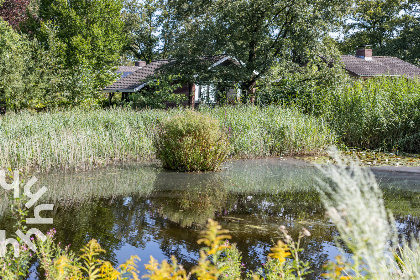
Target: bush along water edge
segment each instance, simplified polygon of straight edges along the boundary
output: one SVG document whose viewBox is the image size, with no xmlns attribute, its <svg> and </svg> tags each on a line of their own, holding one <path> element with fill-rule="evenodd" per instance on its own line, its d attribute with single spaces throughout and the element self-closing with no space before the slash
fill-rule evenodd
<svg viewBox="0 0 420 280">
<path fill-rule="evenodd" d="M 224 161 L 229 151 L 230 146 L 225 133 L 220 127 L 219 122 L 209 115 L 189 110 L 186 110 L 181 114 L 174 116 L 163 123 L 159 132 L 155 144 L 157 157 L 162 163 L 163 167 L 170 169 L 181 171 L 216 171 Z"/>
</svg>

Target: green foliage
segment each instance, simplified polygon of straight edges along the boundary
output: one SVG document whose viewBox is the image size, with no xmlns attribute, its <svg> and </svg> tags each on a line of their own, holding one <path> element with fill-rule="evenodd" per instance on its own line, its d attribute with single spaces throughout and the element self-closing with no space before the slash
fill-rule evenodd
<svg viewBox="0 0 420 280">
<path fill-rule="evenodd" d="M 137 93 L 131 95 L 130 97 L 133 102 L 133 107 L 138 108 L 150 108 L 155 109 L 157 108 L 162 109 L 166 108 L 166 104 L 171 104 L 176 106 L 182 104 L 180 103 L 186 100 L 186 96 L 179 94 L 173 92 L 181 86 L 176 80 L 177 78 L 170 75 L 168 76 L 161 76 L 155 80 L 151 80 L 146 87 L 146 88 Z"/>
<path fill-rule="evenodd" d="M 124 22 L 124 31 L 127 35 L 127 41 L 124 47 L 124 51 L 130 56 L 133 56 L 137 59 L 145 61 L 149 63 L 157 58 L 156 49 L 159 43 L 158 30 L 160 26 L 156 14 L 160 7 L 160 1 L 150 0 L 139 2 L 135 0 L 126 0 L 124 3 L 124 8 L 122 12 L 122 18 Z"/>
<path fill-rule="evenodd" d="M 346 35 L 344 44 L 342 45 L 344 54 L 354 54 L 356 47 L 363 45 L 373 45 L 376 47 L 380 48 L 386 45 L 386 41 L 394 37 L 395 30 L 401 21 L 407 15 L 401 15 L 401 11 L 403 11 L 407 1 L 395 0 L 357 0 L 350 14 L 351 21 L 344 25 L 344 30 Z"/>
<path fill-rule="evenodd" d="M 112 69 L 117 61 L 124 42 L 124 36 L 122 31 L 123 25 L 120 15 L 122 4 L 121 0 L 73 1 L 51 0 L 40 0 L 37 14 L 32 16 L 26 27 L 26 32 L 36 39 L 41 44 L 45 51 L 53 52 L 58 65 L 62 67 L 65 71 L 64 75 L 68 83 L 64 87 L 63 91 L 70 101 L 77 104 L 89 97 L 98 98 L 98 90 L 110 84 L 116 77 Z M 55 40 L 51 41 L 51 30 Z"/>
<path fill-rule="evenodd" d="M 420 153 L 420 110 L 420 81 L 416 79 L 408 79 L 404 77 L 380 77 L 364 80 L 352 80 L 340 73 L 328 68 L 318 71 L 309 67 L 290 74 L 282 72 L 282 67 L 274 68 L 281 78 L 275 83 L 261 86 L 257 100 L 262 106 L 271 102 L 283 104 L 298 108 L 305 113 L 322 117 L 338 137 L 340 142 L 350 147 L 362 149 L 411 152 Z"/>
<path fill-rule="evenodd" d="M 72 252 L 66 249 L 64 250 L 57 246 L 58 247 L 54 250 L 43 249 L 42 261 L 47 265 L 42 265 L 46 275 L 46 280 L 65 279 L 86 279 L 93 280 L 97 279 L 112 280 L 139 279 L 137 275 L 136 262 L 140 260 L 137 256 L 133 256 L 117 268 L 114 268 L 109 261 L 103 261 L 99 256 L 105 252 L 96 240 L 92 239 L 81 249 L 81 253 L 78 257 Z M 50 234 L 46 242 L 49 243 L 53 242 L 54 236 Z M 38 242 L 39 245 L 43 246 L 42 243 Z"/>
<path fill-rule="evenodd" d="M 302 66 L 296 63 L 288 63 L 285 65 L 278 63 L 271 68 L 271 73 L 258 84 L 256 95 L 256 101 L 258 105 L 263 106 L 271 104 L 276 104 L 299 107 L 303 112 L 315 115 L 322 115 L 324 108 L 330 101 L 328 92 L 338 90 L 349 82 L 349 75 L 343 71 L 341 63 L 332 63 L 332 61 L 337 61 L 337 57 L 327 57 L 325 56 L 312 58 L 306 65 Z M 329 48 L 335 49 L 334 45 L 329 45 Z M 325 41 L 331 40 L 327 38 Z"/>
<path fill-rule="evenodd" d="M 191 76 L 191 70 L 200 69 L 200 63 L 191 63 L 191 57 L 195 59 L 206 55 L 215 55 L 223 53 L 228 53 L 243 62 L 228 71 L 221 69 L 211 74 L 213 80 L 222 81 L 241 82 L 245 101 L 250 97 L 256 82 L 268 72 L 272 63 L 279 60 L 286 65 L 291 62 L 305 64 L 309 58 L 326 54 L 321 52 L 323 43 L 322 39 L 344 14 L 349 6 L 347 1 L 317 1 L 313 2 L 302 1 L 240 0 L 230 1 L 221 0 L 217 1 L 208 1 L 192 4 L 188 1 L 178 1 L 179 9 L 183 14 L 188 6 L 195 12 L 186 12 L 182 22 L 183 27 L 176 38 L 177 47 L 172 55 L 185 66 L 180 69 L 178 65 L 172 66 L 177 71 L 182 71 L 182 75 Z"/>
<path fill-rule="evenodd" d="M 171 118 L 162 125 L 162 129 L 159 134 L 159 138 L 156 143 L 157 158 L 161 160 L 164 167 L 171 169 L 183 171 L 214 171 L 223 163 L 229 151 L 229 144 L 224 132 L 220 128 L 218 121 L 206 114 L 201 114 L 187 109 L 183 114 Z"/>
<path fill-rule="evenodd" d="M 363 81 L 357 81 L 347 86 L 342 90 L 332 91 L 329 97 L 330 103 L 325 108 L 325 118 L 336 132 L 343 143 L 350 147 L 356 147 L 366 149 L 375 149 L 398 150 L 409 152 L 419 152 L 420 142 L 420 82 L 416 79 L 380 77 Z"/>
<path fill-rule="evenodd" d="M 309 262 L 304 262 L 299 259 L 300 245 L 301 239 L 312 234 L 307 229 L 303 228 L 299 235 L 297 243 L 291 238 L 284 226 L 280 226 L 280 230 L 284 236 L 285 242 L 278 240 L 277 244 L 270 249 L 273 253 L 268 254 L 268 258 L 263 268 L 259 269 L 256 274 L 253 275 L 254 278 L 261 279 L 260 277 L 271 280 L 280 279 L 285 279 L 289 280 L 296 279 L 305 279 L 302 277 L 310 273 L 309 268 Z"/>
<path fill-rule="evenodd" d="M 420 33 L 420 21 L 418 5 L 419 1 L 385 0 L 357 0 L 354 5 L 348 21 L 343 26 L 344 39 L 340 43 L 340 48 L 344 54 L 353 54 L 358 46 L 368 45 L 372 45 L 374 55 L 382 55 L 395 56 L 418 66 L 420 65 L 420 60 L 419 51 L 420 45 L 417 39 Z"/>
<path fill-rule="evenodd" d="M 28 271 L 31 265 L 31 261 L 33 260 L 33 254 L 24 241 L 15 235 L 14 237 L 18 243 L 19 257 L 14 257 L 14 251 L 13 247 L 9 245 L 6 250 L 7 250 L 5 256 L 0 258 L 0 277 L 6 280 L 25 279 Z M 28 200 L 26 196 L 23 198 L 19 198 L 13 199 L 13 203 L 11 205 L 11 216 L 14 221 L 14 230 L 21 230 L 25 235 L 27 230 L 26 222 L 26 218 L 28 215 L 29 210 L 25 208 L 24 205 Z"/>
<path fill-rule="evenodd" d="M 0 102 L 9 104 L 13 102 L 16 97 L 24 88 L 24 78 L 26 71 L 26 64 L 29 60 L 28 51 L 28 43 L 16 32 L 12 28 L 9 24 L 0 18 Z"/>
<path fill-rule="evenodd" d="M 241 260 L 242 260 L 241 252 L 239 252 L 235 243 L 229 244 L 229 240 L 225 240 L 225 244 L 229 246 L 224 250 L 224 256 L 219 260 L 218 267 L 219 270 L 223 269 L 222 273 L 220 278 L 225 280 L 232 279 L 240 279 L 242 271 L 242 264 Z"/>
<path fill-rule="evenodd" d="M 95 106 L 96 101 L 92 101 L 92 97 L 98 98 L 98 95 L 92 95 L 97 89 L 90 77 L 83 74 L 79 71 L 77 75 L 73 70 L 65 69 L 63 57 L 61 55 L 66 46 L 57 38 L 57 27 L 47 23 L 43 23 L 40 29 L 44 36 L 40 42 L 36 39 L 30 39 L 26 34 L 19 34 L 12 30 L 5 22 L 0 21 L 0 43 L 1 47 L 0 52 L 0 102 L 5 103 L 8 109 L 18 110 L 24 108 L 35 109 L 37 110 L 58 107 L 84 105 L 90 101 L 90 106 Z"/>
</svg>

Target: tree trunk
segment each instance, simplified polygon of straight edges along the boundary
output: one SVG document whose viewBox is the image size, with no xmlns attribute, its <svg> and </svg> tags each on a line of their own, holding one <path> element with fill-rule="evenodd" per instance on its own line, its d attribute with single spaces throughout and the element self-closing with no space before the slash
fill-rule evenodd
<svg viewBox="0 0 420 280">
<path fill-rule="evenodd" d="M 126 92 L 123 92 L 121 97 L 121 101 L 125 101 L 128 102 L 128 94 L 130 93 Z"/>
<path fill-rule="evenodd" d="M 255 88 L 256 82 L 254 78 L 252 78 L 252 79 L 244 83 L 242 87 L 242 92 L 241 101 L 242 103 L 246 103 L 250 102 L 253 103 L 255 99 L 255 93 L 256 89 Z"/>
<path fill-rule="evenodd" d="M 189 83 L 188 86 L 188 107 L 192 109 L 194 109 L 195 105 L 195 84 Z"/>
<path fill-rule="evenodd" d="M 0 102 L 0 115 L 4 115 L 6 112 L 6 103 L 4 102 Z"/>
<path fill-rule="evenodd" d="M 112 103 L 112 97 L 113 99 L 114 93 L 112 92 L 110 92 L 108 96 L 109 102 L 109 103 L 110 108 Z"/>
</svg>

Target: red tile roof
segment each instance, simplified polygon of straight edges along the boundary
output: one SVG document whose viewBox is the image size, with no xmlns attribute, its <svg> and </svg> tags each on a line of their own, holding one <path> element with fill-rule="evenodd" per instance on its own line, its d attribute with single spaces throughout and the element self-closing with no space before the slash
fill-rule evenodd
<svg viewBox="0 0 420 280">
<path fill-rule="evenodd" d="M 341 56 L 341 60 L 344 64 L 346 70 L 353 74 L 357 76 L 364 77 L 368 77 L 384 75 L 387 76 L 395 76 L 420 77 L 420 68 L 416 66 L 395 57 L 379 56 L 372 56 L 372 60 L 367 60 L 354 56 Z"/>
</svg>

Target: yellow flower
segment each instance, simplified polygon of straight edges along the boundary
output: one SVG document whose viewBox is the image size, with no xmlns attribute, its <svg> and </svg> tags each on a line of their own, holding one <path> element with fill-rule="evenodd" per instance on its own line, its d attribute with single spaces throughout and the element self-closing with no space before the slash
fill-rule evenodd
<svg viewBox="0 0 420 280">
<path fill-rule="evenodd" d="M 279 240 L 276 245 L 273 248 L 269 249 L 273 252 L 268 255 L 268 256 L 274 259 L 278 259 L 281 263 L 284 263 L 285 262 L 287 257 L 291 255 L 288 245 Z"/>
</svg>

